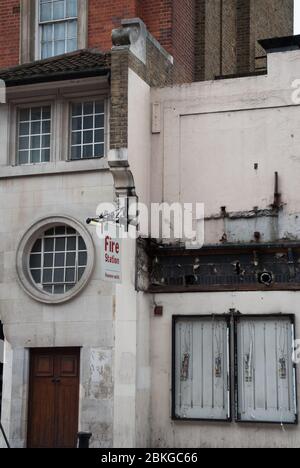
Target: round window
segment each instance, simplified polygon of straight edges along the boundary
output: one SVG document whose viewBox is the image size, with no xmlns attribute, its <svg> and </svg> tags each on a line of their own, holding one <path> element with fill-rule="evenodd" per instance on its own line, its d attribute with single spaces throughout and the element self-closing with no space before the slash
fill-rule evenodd
<svg viewBox="0 0 300 468">
<path fill-rule="evenodd" d="M 30 271 L 33 279 L 38 287 L 51 294 L 64 294 L 74 288 L 76 284 L 80 281 L 85 271 L 87 264 L 87 248 L 83 239 L 75 229 L 65 226 L 56 226 L 44 232 L 42 236 L 37 239 L 34 244 L 30 254 Z"/>
<path fill-rule="evenodd" d="M 84 287 L 91 275 L 94 259 L 93 244 L 88 232 L 75 220 L 63 219 L 59 217 L 41 221 L 30 228 L 24 236 L 19 246 L 17 257 L 17 265 L 19 278 L 24 289 L 35 299 L 48 303 L 59 303 L 70 299 Z"/>
</svg>

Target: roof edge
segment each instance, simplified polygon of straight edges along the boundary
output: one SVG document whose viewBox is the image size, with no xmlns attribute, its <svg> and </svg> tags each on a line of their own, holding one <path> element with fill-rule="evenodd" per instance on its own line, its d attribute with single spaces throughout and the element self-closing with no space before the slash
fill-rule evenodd
<svg viewBox="0 0 300 468">
<path fill-rule="evenodd" d="M 21 85 L 49 82 L 88 77 L 108 75 L 111 69 L 111 52 L 104 53 L 94 49 L 82 49 L 76 51 L 49 58 L 15 66 L 0 71 L 0 79 L 4 81 L 7 87 L 13 87 Z"/>
<path fill-rule="evenodd" d="M 264 48 L 267 53 L 275 53 L 280 52 L 291 51 L 300 49 L 300 35 L 295 35 L 293 36 L 275 37 L 267 39 L 260 40 L 258 41 L 260 45 Z"/>
<path fill-rule="evenodd" d="M 11 67 L 0 69 L 0 75 L 3 73 L 13 72 L 15 71 L 22 70 L 36 66 L 41 66 L 46 64 L 50 64 L 57 61 L 74 57 L 78 57 L 82 56 L 86 53 L 89 53 L 103 57 L 108 57 L 112 54 L 109 52 L 102 52 L 96 49 L 91 49 L 85 48 L 55 56 L 44 59 L 37 60 L 16 65 Z"/>
</svg>

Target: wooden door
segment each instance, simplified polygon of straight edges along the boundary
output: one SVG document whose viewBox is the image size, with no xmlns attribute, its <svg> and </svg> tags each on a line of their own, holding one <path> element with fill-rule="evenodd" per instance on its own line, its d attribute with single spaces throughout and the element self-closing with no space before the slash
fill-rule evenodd
<svg viewBox="0 0 300 468">
<path fill-rule="evenodd" d="M 80 353 L 79 349 L 67 348 L 65 349 L 37 349 L 31 351 L 30 372 L 29 407 L 28 448 L 75 448 L 77 440 L 79 403 L 79 373 Z"/>
</svg>

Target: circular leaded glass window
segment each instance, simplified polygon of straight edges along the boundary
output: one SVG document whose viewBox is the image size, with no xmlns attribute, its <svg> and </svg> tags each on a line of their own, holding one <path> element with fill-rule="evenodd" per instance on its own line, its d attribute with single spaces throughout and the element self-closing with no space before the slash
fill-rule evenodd
<svg viewBox="0 0 300 468">
<path fill-rule="evenodd" d="M 85 271 L 87 264 L 87 248 L 83 239 L 75 229 L 65 226 L 56 226 L 44 232 L 42 236 L 37 239 L 34 244 L 30 254 L 30 271 L 35 284 L 49 294 L 64 294 L 74 288 L 76 284 L 80 281 Z"/>
<path fill-rule="evenodd" d="M 56 304 L 65 302 L 76 296 L 87 284 L 92 274 L 94 266 L 94 245 L 91 235 L 80 222 L 71 217 L 58 216 L 41 219 L 31 226 L 24 234 L 19 244 L 17 254 L 17 271 L 20 284 L 26 292 L 34 299 L 47 304 Z"/>
</svg>

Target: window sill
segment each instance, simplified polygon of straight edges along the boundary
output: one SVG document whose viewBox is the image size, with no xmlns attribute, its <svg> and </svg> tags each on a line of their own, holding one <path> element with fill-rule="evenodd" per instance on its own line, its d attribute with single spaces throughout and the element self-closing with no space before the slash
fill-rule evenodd
<svg viewBox="0 0 300 468">
<path fill-rule="evenodd" d="M 65 161 L 17 166 L 4 166 L 0 167 L 0 180 L 3 179 L 32 176 L 49 175 L 68 173 L 85 172 L 89 171 L 108 170 L 109 168 L 107 158 L 88 159 L 72 161 Z"/>
</svg>

